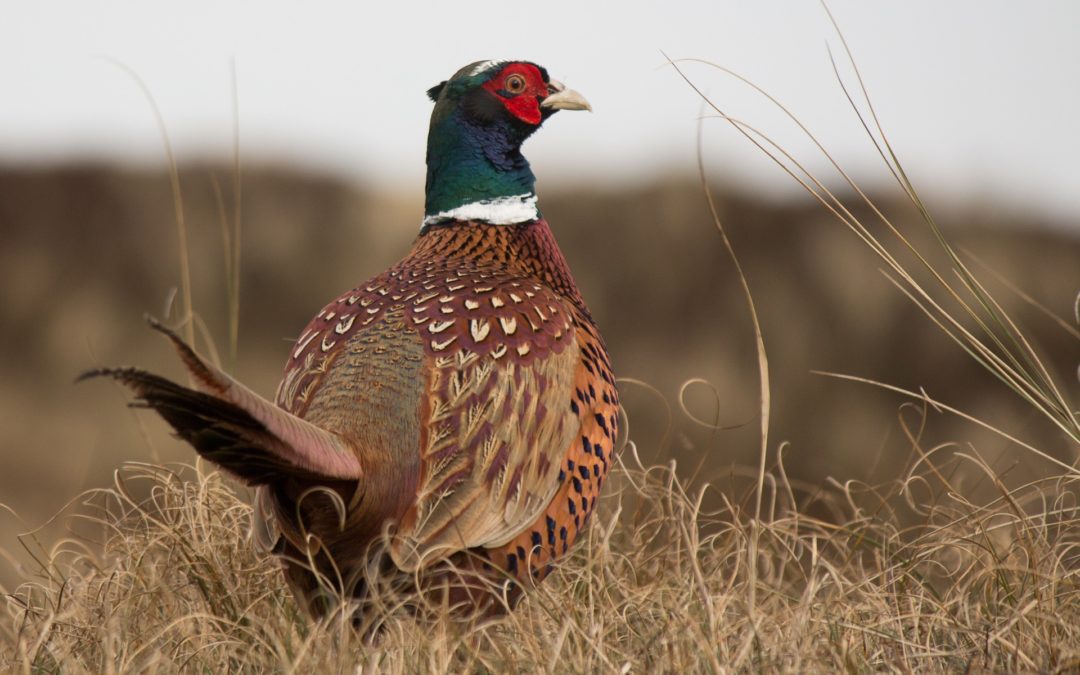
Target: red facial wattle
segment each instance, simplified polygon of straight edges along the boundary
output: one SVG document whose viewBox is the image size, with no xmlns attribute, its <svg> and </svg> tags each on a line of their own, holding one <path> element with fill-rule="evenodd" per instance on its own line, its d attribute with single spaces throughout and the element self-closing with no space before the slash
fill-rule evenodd
<svg viewBox="0 0 1080 675">
<path fill-rule="evenodd" d="M 540 103 L 549 93 L 547 85 L 538 67 L 527 63 L 515 63 L 509 65 L 482 86 L 498 98 L 509 113 L 521 121 L 531 125 L 539 125 L 542 119 Z M 504 84 L 511 75 L 518 75 L 524 78 L 525 86 L 524 90 L 515 94 L 507 91 Z"/>
</svg>

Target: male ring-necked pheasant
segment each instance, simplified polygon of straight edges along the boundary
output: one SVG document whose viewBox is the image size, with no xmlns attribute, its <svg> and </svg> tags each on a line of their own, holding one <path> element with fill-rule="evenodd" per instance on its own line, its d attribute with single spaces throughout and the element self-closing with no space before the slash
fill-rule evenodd
<svg viewBox="0 0 1080 675">
<path fill-rule="evenodd" d="M 604 344 L 537 203 L 533 174 L 519 147 L 554 111 L 591 109 L 583 97 L 550 78 L 545 69 L 531 62 L 473 63 L 427 92 L 435 104 L 428 137 L 426 204 L 421 232 L 407 256 L 388 270 L 332 301 L 309 323 L 293 346 L 273 405 L 206 362 L 173 333 L 155 323 L 173 341 L 192 376 L 194 390 L 138 369 L 102 369 L 87 374 L 112 376 L 135 391 L 138 404 L 153 408 L 200 454 L 258 490 L 256 518 L 270 524 L 289 585 L 308 611 L 318 616 L 329 609 L 309 561 L 325 579 L 343 579 L 347 592 L 363 596 L 363 582 L 355 579 L 370 560 L 370 545 L 389 531 L 389 560 L 400 570 L 418 578 L 438 576 L 448 560 L 505 593 L 511 607 L 522 587 L 546 577 L 554 560 L 565 554 L 586 522 L 612 462 L 619 400 Z M 451 598 L 480 608 L 480 600 L 460 574 L 450 584 Z M 336 492 L 341 501 L 327 498 L 318 487 Z"/>
</svg>

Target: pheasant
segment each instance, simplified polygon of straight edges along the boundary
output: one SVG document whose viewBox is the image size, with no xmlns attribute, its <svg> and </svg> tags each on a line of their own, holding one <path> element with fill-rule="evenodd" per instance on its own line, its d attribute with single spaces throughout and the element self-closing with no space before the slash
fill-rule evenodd
<svg viewBox="0 0 1080 675">
<path fill-rule="evenodd" d="M 278 554 L 288 586 L 310 614 L 318 618 L 334 607 L 333 596 L 362 600 L 367 590 L 363 577 L 375 554 L 382 556 L 382 566 L 411 579 L 439 580 L 452 601 L 468 608 L 497 612 L 511 610 L 526 588 L 548 576 L 554 562 L 567 553 L 589 518 L 614 457 L 619 399 L 605 345 L 546 221 L 538 210 L 534 176 L 519 147 L 557 110 L 592 110 L 586 100 L 530 61 L 486 61 L 470 64 L 427 92 L 434 105 L 428 138 L 425 214 L 419 236 L 401 262 L 328 303 L 300 334 L 292 348 L 273 404 L 208 363 L 171 331 L 151 320 L 173 343 L 191 376 L 192 389 L 136 368 L 98 369 L 83 377 L 109 376 L 132 389 L 136 405 L 153 409 L 201 455 L 256 490 L 256 537 Z"/>
</svg>

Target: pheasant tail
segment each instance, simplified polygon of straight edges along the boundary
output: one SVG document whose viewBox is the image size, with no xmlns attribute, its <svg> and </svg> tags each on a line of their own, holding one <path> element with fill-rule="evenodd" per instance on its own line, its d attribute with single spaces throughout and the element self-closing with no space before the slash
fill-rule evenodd
<svg viewBox="0 0 1080 675">
<path fill-rule="evenodd" d="M 173 332 L 153 319 L 148 319 L 151 326 L 168 337 L 180 355 L 197 388 L 193 389 L 146 371 L 130 367 L 95 369 L 80 375 L 79 381 L 102 376 L 111 378 L 130 388 L 137 397 L 132 406 L 154 409 L 171 426 L 179 437 L 193 446 L 199 454 L 229 472 L 248 485 L 263 485 L 288 476 L 308 478 L 315 480 L 360 478 L 362 472 L 355 448 L 339 436 L 315 426 L 273 405 L 204 360 Z"/>
</svg>

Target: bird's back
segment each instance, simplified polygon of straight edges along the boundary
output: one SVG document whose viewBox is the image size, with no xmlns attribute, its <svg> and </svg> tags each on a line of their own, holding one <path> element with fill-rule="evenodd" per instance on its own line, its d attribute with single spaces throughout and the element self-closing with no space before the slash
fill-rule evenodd
<svg viewBox="0 0 1080 675">
<path fill-rule="evenodd" d="M 590 512 L 608 467 L 615 436 L 617 397 L 604 346 L 546 222 L 541 220 L 511 227 L 465 222 L 428 228 L 400 263 L 328 304 L 301 333 L 292 350 L 276 397 L 279 406 L 364 448 L 364 480 L 339 492 L 343 501 L 353 504 L 343 528 L 320 498 L 309 495 L 299 512 L 320 525 L 294 523 L 303 484 L 270 486 L 275 515 L 289 544 L 300 549 L 305 532 L 315 532 L 338 565 L 362 558 L 387 521 L 395 528 L 391 552 L 397 567 L 411 571 L 454 553 L 472 551 L 498 574 L 518 579 L 543 577 L 551 561 L 565 553 Z"/>
</svg>

